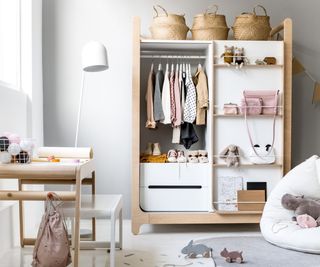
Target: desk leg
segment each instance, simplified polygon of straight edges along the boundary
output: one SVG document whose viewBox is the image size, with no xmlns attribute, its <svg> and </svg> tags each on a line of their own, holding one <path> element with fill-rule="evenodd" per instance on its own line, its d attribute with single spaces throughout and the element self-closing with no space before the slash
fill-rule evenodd
<svg viewBox="0 0 320 267">
<path fill-rule="evenodd" d="M 74 267 L 78 267 L 79 265 L 79 260 L 80 240 L 80 216 L 81 196 L 81 183 L 80 170 L 77 171 L 76 180 L 76 192 L 75 211 L 75 220 L 74 243 Z"/>
<path fill-rule="evenodd" d="M 24 212 L 23 201 L 21 200 L 19 200 L 19 218 L 20 236 L 20 244 L 23 249 L 24 246 Z M 23 187 L 21 179 L 18 179 L 18 189 L 19 191 L 23 191 Z"/>
<path fill-rule="evenodd" d="M 96 219 L 94 218 L 92 218 L 92 241 L 96 241 Z M 92 195 L 95 195 L 96 194 L 95 185 L 95 180 L 96 182 L 95 175 L 95 171 L 93 171 L 92 174 Z"/>
</svg>

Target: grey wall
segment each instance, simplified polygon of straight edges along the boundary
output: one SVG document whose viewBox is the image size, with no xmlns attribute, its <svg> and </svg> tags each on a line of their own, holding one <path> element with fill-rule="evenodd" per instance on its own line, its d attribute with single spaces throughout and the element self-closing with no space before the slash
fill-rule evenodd
<svg viewBox="0 0 320 267">
<path fill-rule="evenodd" d="M 130 202 L 131 134 L 131 74 L 132 16 L 142 17 L 142 32 L 148 35 L 148 27 L 152 18 L 152 5 L 159 3 L 171 11 L 185 13 L 188 25 L 192 24 L 192 16 L 201 12 L 213 1 L 197 0 L 163 0 L 159 1 L 141 0 L 119 0 L 115 1 L 105 0 L 44 0 L 43 7 L 43 59 L 44 91 L 44 112 L 45 146 L 73 146 L 81 78 L 81 48 L 87 41 L 98 40 L 106 45 L 109 53 L 110 70 L 100 73 L 92 73 L 87 76 L 79 141 L 80 146 L 90 146 L 94 148 L 97 167 L 97 193 L 123 193 L 125 200 L 125 217 L 130 215 Z M 316 78 L 320 81 L 320 38 L 316 33 L 320 24 L 320 2 L 309 0 L 302 1 L 294 0 L 259 0 L 265 6 L 271 16 L 271 22 L 274 27 L 286 17 L 292 17 L 294 24 L 294 54 Z M 319 108 L 311 105 L 312 84 L 303 74 L 294 78 L 293 139 L 293 163 L 296 164 L 312 154 L 320 153 L 320 139 L 318 138 L 320 129 Z M 235 16 L 244 11 L 249 11 L 256 2 L 247 0 L 219 0 L 215 1 L 220 7 L 220 12 L 228 17 L 228 25 L 232 25 Z"/>
</svg>

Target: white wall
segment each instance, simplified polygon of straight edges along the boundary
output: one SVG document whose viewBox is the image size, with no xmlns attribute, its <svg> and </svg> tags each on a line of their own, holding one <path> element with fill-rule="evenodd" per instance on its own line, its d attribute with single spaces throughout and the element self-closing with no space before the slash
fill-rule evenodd
<svg viewBox="0 0 320 267">
<path fill-rule="evenodd" d="M 97 193 L 123 193 L 125 200 L 125 216 L 129 217 L 130 202 L 131 170 L 131 80 L 132 16 L 142 16 L 142 32 L 147 35 L 152 16 L 152 5 L 159 3 L 171 11 L 185 13 L 188 25 L 192 24 L 192 16 L 201 12 L 213 1 L 197 0 L 163 0 L 159 1 L 139 0 L 44 0 L 43 13 L 44 106 L 45 144 L 55 146 L 73 146 L 74 140 L 78 100 L 80 91 L 81 73 L 80 57 L 82 46 L 89 40 L 99 40 L 106 45 L 109 53 L 110 69 L 102 73 L 93 73 L 87 76 L 85 96 L 79 141 L 80 146 L 90 146 L 94 148 L 97 165 Z M 259 0 L 269 11 L 273 27 L 287 17 L 292 17 L 294 24 L 294 53 L 319 81 L 320 77 L 320 39 L 316 33 L 316 28 L 320 23 L 318 12 L 320 8 L 320 2 L 309 0 L 302 1 L 270 0 Z M 312 86 L 303 76 L 294 78 L 294 90 L 293 157 L 294 165 L 314 153 L 319 153 L 320 148 L 319 129 L 320 131 L 319 108 L 311 106 Z M 247 0 L 220 0 L 215 2 L 220 6 L 220 12 L 227 15 L 228 25 L 232 25 L 235 16 L 245 11 L 249 11 L 255 2 Z"/>
</svg>

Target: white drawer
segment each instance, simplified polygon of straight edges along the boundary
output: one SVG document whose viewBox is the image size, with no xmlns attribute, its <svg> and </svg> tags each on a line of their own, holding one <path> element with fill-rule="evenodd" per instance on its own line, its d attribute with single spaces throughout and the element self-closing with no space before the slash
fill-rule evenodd
<svg viewBox="0 0 320 267">
<path fill-rule="evenodd" d="M 208 186 L 208 181 L 212 178 L 210 164 L 184 163 L 140 163 L 140 186 L 159 185 L 197 185 Z"/>
<path fill-rule="evenodd" d="M 207 211 L 209 210 L 208 187 L 194 188 L 163 188 L 158 188 L 140 187 L 140 207 L 145 211 L 161 211 L 165 212 L 176 211 Z"/>
</svg>

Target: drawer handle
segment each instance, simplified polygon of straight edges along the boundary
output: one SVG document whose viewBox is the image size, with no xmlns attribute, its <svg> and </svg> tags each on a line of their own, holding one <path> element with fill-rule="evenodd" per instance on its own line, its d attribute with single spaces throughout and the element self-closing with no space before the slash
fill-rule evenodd
<svg viewBox="0 0 320 267">
<path fill-rule="evenodd" d="M 203 187 L 200 185 L 151 185 L 147 187 L 150 189 L 200 189 Z"/>
</svg>

